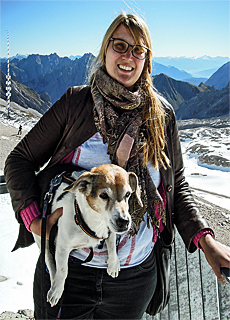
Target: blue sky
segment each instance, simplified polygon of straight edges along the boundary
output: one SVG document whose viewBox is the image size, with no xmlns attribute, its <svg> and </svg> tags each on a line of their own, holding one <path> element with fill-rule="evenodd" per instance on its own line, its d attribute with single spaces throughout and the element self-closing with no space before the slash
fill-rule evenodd
<svg viewBox="0 0 230 320">
<path fill-rule="evenodd" d="M 21 54 L 50 54 L 55 52 L 60 56 L 81 55 L 90 52 L 97 56 L 104 33 L 113 19 L 124 10 L 129 13 L 137 13 L 146 20 L 151 33 L 154 56 L 185 56 L 190 57 L 208 55 L 213 57 L 218 56 L 230 57 L 230 27 L 229 0 L 221 1 L 185 1 L 164 1 L 146 0 L 102 1 L 82 1 L 78 0 L 66 1 L 55 0 L 51 1 L 37 1 L 33 0 L 27 1 L 19 1 L 1 0 L 1 44 L 0 57 L 7 57 L 7 30 L 9 30 L 10 38 L 10 56 Z"/>
</svg>

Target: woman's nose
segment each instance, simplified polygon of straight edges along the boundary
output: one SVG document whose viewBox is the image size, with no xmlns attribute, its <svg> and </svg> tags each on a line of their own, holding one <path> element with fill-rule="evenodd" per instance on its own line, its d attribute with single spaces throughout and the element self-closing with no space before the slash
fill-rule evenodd
<svg viewBox="0 0 230 320">
<path fill-rule="evenodd" d="M 124 59 L 129 59 L 129 60 L 133 58 L 132 52 L 132 48 L 128 48 L 128 49 L 124 54 L 123 52 L 122 56 Z"/>
</svg>

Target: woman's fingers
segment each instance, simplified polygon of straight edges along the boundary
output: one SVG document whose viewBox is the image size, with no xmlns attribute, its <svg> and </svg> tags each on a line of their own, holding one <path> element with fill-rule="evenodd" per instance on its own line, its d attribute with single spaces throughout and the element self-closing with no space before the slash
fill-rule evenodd
<svg viewBox="0 0 230 320">
<path fill-rule="evenodd" d="M 217 242 L 209 235 L 205 235 L 200 239 L 200 243 L 205 255 L 207 261 L 210 265 L 221 284 L 225 285 L 226 281 L 225 277 L 221 274 L 221 272 L 220 268 L 223 267 L 229 268 L 230 266 L 230 250 L 229 248 L 224 246 Z"/>
<path fill-rule="evenodd" d="M 52 213 L 53 214 L 48 215 L 47 219 L 46 232 L 46 238 L 49 239 L 49 235 L 52 227 L 58 220 L 62 215 L 63 213 L 63 209 L 62 207 L 57 209 Z"/>
</svg>

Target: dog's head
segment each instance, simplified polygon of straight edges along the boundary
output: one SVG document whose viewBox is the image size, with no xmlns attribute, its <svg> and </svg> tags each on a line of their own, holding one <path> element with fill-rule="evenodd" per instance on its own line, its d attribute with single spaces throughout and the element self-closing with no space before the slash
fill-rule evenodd
<svg viewBox="0 0 230 320">
<path fill-rule="evenodd" d="M 74 193 L 79 193 L 83 195 L 88 204 L 93 210 L 102 215 L 103 219 L 106 219 L 106 221 L 110 230 L 116 233 L 122 233 L 129 230 L 131 226 L 131 218 L 129 211 L 128 200 L 133 192 L 136 196 L 140 205 L 143 206 L 140 196 L 141 192 L 138 183 L 138 179 L 135 173 L 125 171 L 125 170 L 118 166 L 110 164 L 105 164 L 98 167 L 94 168 L 89 172 L 85 172 L 70 186 L 65 189 Z"/>
</svg>

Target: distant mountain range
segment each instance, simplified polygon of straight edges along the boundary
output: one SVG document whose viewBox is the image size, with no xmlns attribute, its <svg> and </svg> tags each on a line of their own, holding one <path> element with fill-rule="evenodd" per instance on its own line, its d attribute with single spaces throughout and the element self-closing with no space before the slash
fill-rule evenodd
<svg viewBox="0 0 230 320">
<path fill-rule="evenodd" d="M 224 64 L 230 60 L 230 57 L 219 57 L 221 56 L 213 57 L 208 56 L 196 57 L 186 57 L 182 56 L 178 57 L 172 57 L 153 57 L 154 64 L 159 64 L 165 67 L 173 67 L 180 70 L 184 71 L 190 74 L 194 77 L 204 78 L 208 78 L 218 69 Z M 10 57 L 10 61 L 16 58 L 16 59 L 21 60 L 28 57 L 29 55 L 16 54 L 16 56 Z M 73 60 L 78 59 L 83 56 L 77 55 L 72 55 L 67 58 Z M 8 58 L 0 58 L 0 62 L 6 62 Z M 162 69 L 160 73 L 164 73 L 170 76 L 172 75 L 165 73 Z M 178 79 L 181 80 L 183 79 Z"/>
<path fill-rule="evenodd" d="M 173 66 L 166 66 L 162 64 L 156 63 L 158 62 L 153 62 L 152 71 L 152 75 L 156 75 L 162 73 L 177 80 L 184 80 L 190 78 L 192 79 L 193 78 L 191 74 L 187 73 L 186 71 L 180 70 L 176 68 Z M 201 82 L 200 80 L 199 84 Z"/>
<path fill-rule="evenodd" d="M 153 62 L 153 70 L 152 75 L 156 75 L 160 73 L 163 73 L 175 79 L 189 82 L 193 84 L 198 85 L 202 82 L 204 82 L 225 63 L 230 60 L 228 57 L 214 57 L 205 56 L 196 58 L 180 57 L 154 57 Z M 40 57 L 44 63 L 45 57 L 49 57 L 48 60 L 53 60 L 55 56 L 57 60 L 61 60 L 57 63 L 57 67 L 63 65 L 74 66 L 75 62 L 83 58 L 79 55 L 61 58 L 56 53 L 49 55 L 24 55 L 18 54 L 13 57 L 9 57 L 14 69 L 14 65 L 19 68 L 24 65 L 20 61 L 28 58 L 31 62 L 33 56 Z M 6 73 L 6 66 L 7 58 L 0 58 L 1 64 L 1 70 Z M 23 79 L 19 79 L 20 81 Z"/>
<path fill-rule="evenodd" d="M 230 58 L 228 57 L 222 57 L 218 56 L 218 57 L 203 56 L 201 57 L 190 57 L 192 58 L 184 57 L 154 57 L 154 61 L 158 63 L 162 64 L 166 66 L 173 66 L 179 69 L 180 70 L 184 70 L 189 73 L 194 77 L 199 77 L 208 78 L 224 64 L 230 60 Z"/>
<path fill-rule="evenodd" d="M 61 58 L 56 54 L 44 55 L 33 54 L 21 60 L 13 59 L 10 64 L 10 73 L 14 75 L 18 80 L 20 82 L 29 87 L 34 89 L 37 93 L 41 94 L 47 91 L 53 103 L 71 86 L 84 84 L 88 82 L 88 76 L 92 62 L 95 57 L 91 54 L 86 54 L 82 57 L 73 61 L 67 57 Z M 1 64 L 1 70 L 6 74 L 7 66 L 7 62 Z"/>
<path fill-rule="evenodd" d="M 13 76 L 12 75 L 11 82 L 11 96 L 10 101 L 14 102 L 27 109 L 31 108 L 37 111 L 42 114 L 44 114 L 49 108 L 52 104 L 49 95 L 46 93 L 40 94 L 42 95 L 37 94 L 34 90 L 22 84 Z M 0 87 L 0 97 L 5 100 L 6 100 L 6 76 L 1 70 L 0 73 L 0 80 L 1 78 Z"/>
<path fill-rule="evenodd" d="M 14 59 L 22 60 L 23 59 L 28 57 L 28 54 L 24 55 L 20 54 L 17 54 L 14 56 L 9 57 L 9 61 L 13 60 Z M 7 58 L 5 56 L 4 58 L 0 58 L 0 62 L 3 63 L 3 62 L 7 62 Z"/>
<path fill-rule="evenodd" d="M 29 90 L 33 89 L 38 95 L 45 104 L 42 113 L 48 109 L 51 104 L 49 98 L 50 95 L 52 103 L 59 99 L 68 87 L 76 85 L 87 84 L 90 70 L 93 61 L 95 57 L 90 53 L 72 60 L 66 57 L 61 59 L 57 54 L 52 54 L 47 56 L 35 55 L 31 55 L 23 59 L 12 59 L 10 66 L 10 73 L 14 75 L 12 78 L 14 82 L 13 87 L 16 88 L 12 90 L 12 101 L 17 98 L 19 92 L 26 88 L 29 97 L 34 95 Z M 229 102 L 228 103 L 229 91 L 229 71 L 230 61 L 215 72 L 206 84 L 202 83 L 198 86 L 184 81 L 176 80 L 175 77 L 163 74 L 167 72 L 172 74 L 176 73 L 186 78 L 189 74 L 172 67 L 166 67 L 157 63 L 154 64 L 153 83 L 157 89 L 172 105 L 176 111 L 177 116 L 182 119 L 186 119 L 190 117 L 210 117 L 228 114 Z M 1 97 L 5 98 L 5 79 L 2 74 L 1 91 Z M 6 74 L 6 62 L 1 63 L 1 68 Z M 21 103 L 27 103 L 33 98 L 21 99 Z M 199 110 L 196 109 L 196 105 L 199 105 Z M 222 90 L 217 90 L 217 84 L 219 89 L 225 88 Z M 197 110 L 194 114 L 193 110 Z M 13 95 L 14 90 L 16 95 Z"/>
</svg>

